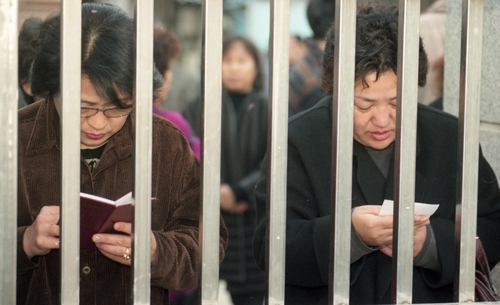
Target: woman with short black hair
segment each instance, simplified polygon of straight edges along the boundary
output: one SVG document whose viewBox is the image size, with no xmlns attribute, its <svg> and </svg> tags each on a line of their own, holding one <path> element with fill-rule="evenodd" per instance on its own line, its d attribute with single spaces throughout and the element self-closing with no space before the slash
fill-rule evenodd
<svg viewBox="0 0 500 305">
<path fill-rule="evenodd" d="M 61 17 L 57 16 L 42 26 L 37 56 L 34 61 L 32 75 L 32 92 L 45 98 L 19 111 L 18 230 L 17 285 L 17 304 L 58 304 L 60 300 L 60 233 L 61 171 L 60 130 L 59 117 L 62 100 L 60 94 L 60 37 Z M 80 179 L 82 192 L 116 200 L 132 190 L 134 180 L 132 146 L 133 126 L 135 58 L 134 38 L 135 34 L 133 19 L 116 6 L 88 3 L 82 6 L 81 144 Z M 198 281 L 199 197 L 200 193 L 199 164 L 182 134 L 172 123 L 155 116 L 152 121 L 152 196 L 157 199 L 152 202 L 151 237 L 151 304 L 169 304 L 168 290 L 184 290 L 196 286 Z M 96 234 L 91 238 L 98 250 L 80 250 L 80 304 L 131 304 L 132 286 L 131 271 L 132 223 L 116 222 L 113 227 L 119 234 Z M 151 73 L 153 84 L 151 98 L 164 82 L 160 74 L 155 68 Z M 220 231 L 220 257 L 222 261 L 227 238 L 225 227 L 221 220 Z"/>
</svg>

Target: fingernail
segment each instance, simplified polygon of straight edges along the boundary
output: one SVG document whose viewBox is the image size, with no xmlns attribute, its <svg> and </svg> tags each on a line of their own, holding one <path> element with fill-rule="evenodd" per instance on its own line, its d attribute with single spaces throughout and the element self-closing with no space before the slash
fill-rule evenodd
<svg viewBox="0 0 500 305">
<path fill-rule="evenodd" d="M 94 235 L 93 237 L 93 241 L 97 242 L 100 241 L 100 236 L 98 235 Z"/>
</svg>

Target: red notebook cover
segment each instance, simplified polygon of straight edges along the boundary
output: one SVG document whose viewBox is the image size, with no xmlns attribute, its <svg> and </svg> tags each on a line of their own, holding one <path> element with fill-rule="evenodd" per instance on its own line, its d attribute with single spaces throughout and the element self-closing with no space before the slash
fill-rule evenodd
<svg viewBox="0 0 500 305">
<path fill-rule="evenodd" d="M 81 248 L 88 250 L 93 250 L 98 249 L 92 239 L 92 235 L 99 233 L 118 233 L 113 228 L 114 222 L 132 222 L 132 206 L 133 200 L 131 192 L 115 201 L 114 201 L 97 196 L 83 193 L 80 193 L 80 240 Z"/>
</svg>

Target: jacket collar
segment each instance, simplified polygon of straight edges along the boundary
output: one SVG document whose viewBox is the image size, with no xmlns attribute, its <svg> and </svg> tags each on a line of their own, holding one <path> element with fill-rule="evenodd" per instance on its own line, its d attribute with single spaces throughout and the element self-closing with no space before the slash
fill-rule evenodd
<svg viewBox="0 0 500 305">
<path fill-rule="evenodd" d="M 34 126 L 32 130 L 29 142 L 27 146 L 27 155 L 33 155 L 45 153 L 54 148 L 60 151 L 60 142 L 61 138 L 60 133 L 60 118 L 53 102 L 46 99 L 41 104 L 36 116 Z M 111 152 L 120 160 L 132 155 L 132 120 L 130 114 L 126 122 L 120 131 L 110 138 L 103 153 L 103 157 L 107 153 Z M 108 158 L 104 158 L 103 163 L 107 163 Z M 113 163 L 113 157 L 108 161 Z"/>
<path fill-rule="evenodd" d="M 53 102 L 47 99 L 42 101 L 36 115 L 34 124 L 27 147 L 26 155 L 34 155 L 48 152 L 50 150 L 55 147 L 58 150 L 60 150 L 59 144 L 60 134 L 60 127 L 59 116 Z"/>
</svg>

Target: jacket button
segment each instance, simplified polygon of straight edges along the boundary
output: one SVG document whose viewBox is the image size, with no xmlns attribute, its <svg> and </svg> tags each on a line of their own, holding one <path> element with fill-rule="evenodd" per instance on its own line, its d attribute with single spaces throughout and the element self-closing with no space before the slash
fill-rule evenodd
<svg viewBox="0 0 500 305">
<path fill-rule="evenodd" d="M 87 275 L 91 272 L 91 268 L 88 266 L 84 266 L 82 270 L 82 272 L 86 275 Z"/>
</svg>

